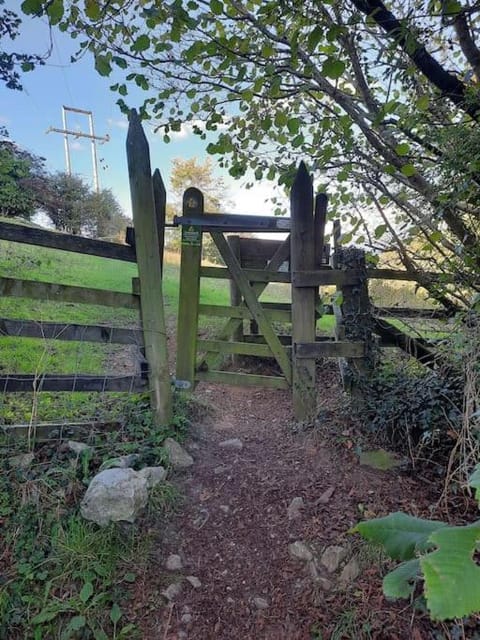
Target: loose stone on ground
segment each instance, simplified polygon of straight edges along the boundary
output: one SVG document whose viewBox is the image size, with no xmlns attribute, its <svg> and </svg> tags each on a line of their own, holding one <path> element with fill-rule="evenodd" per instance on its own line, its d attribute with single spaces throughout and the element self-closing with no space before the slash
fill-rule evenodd
<svg viewBox="0 0 480 640">
<path fill-rule="evenodd" d="M 170 463 L 173 467 L 177 469 L 188 468 L 194 464 L 194 460 L 178 442 L 172 438 L 167 438 L 164 442 L 164 447 L 168 454 Z"/>
<path fill-rule="evenodd" d="M 313 560 L 313 554 L 304 542 L 300 541 L 296 541 L 288 546 L 289 553 L 292 557 L 299 560 L 307 562 Z"/>
</svg>

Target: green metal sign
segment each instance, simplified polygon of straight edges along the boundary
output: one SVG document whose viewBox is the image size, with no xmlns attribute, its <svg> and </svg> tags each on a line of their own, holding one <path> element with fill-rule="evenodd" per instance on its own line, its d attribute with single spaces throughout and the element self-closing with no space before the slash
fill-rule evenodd
<svg viewBox="0 0 480 640">
<path fill-rule="evenodd" d="M 200 226 L 192 225 L 182 226 L 182 244 L 192 246 L 201 246 L 201 236 L 202 232 Z"/>
</svg>

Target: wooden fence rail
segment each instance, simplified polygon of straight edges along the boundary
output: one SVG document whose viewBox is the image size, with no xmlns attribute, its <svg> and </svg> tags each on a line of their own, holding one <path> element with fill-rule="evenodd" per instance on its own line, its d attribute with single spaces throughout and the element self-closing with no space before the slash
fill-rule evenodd
<svg viewBox="0 0 480 640">
<path fill-rule="evenodd" d="M 135 249 L 127 245 L 88 238 L 41 229 L 24 225 L 10 223 L 1 221 L 0 224 L 0 239 L 15 242 L 33 245 L 113 259 L 131 262 L 136 262 L 136 258 Z"/>
<path fill-rule="evenodd" d="M 149 391 L 153 413 L 158 424 L 168 423 L 172 416 L 171 383 L 168 366 L 166 334 L 162 289 L 162 272 L 166 195 L 162 180 L 157 169 L 152 177 L 148 144 L 137 114 L 132 110 L 127 138 L 127 156 L 135 235 L 135 246 L 131 246 L 97 240 L 4 222 L 0 222 L 0 239 L 72 252 L 137 263 L 139 277 L 132 284 L 132 293 L 5 277 L 0 277 L 0 297 L 15 297 L 133 309 L 141 312 L 142 330 L 96 325 L 86 325 L 3 318 L 0 322 L 0 335 L 33 338 L 111 343 L 138 346 L 137 371 L 132 375 L 93 375 L 81 373 L 71 374 L 22 374 L 1 372 L 0 389 L 4 392 L 30 392 L 47 391 L 90 392 Z M 141 353 L 145 351 L 146 361 Z"/>
</svg>

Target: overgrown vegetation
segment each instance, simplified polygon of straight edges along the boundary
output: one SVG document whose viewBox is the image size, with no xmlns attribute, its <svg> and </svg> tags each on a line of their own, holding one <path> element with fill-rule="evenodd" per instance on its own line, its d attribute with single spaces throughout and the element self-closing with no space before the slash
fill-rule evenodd
<svg viewBox="0 0 480 640">
<path fill-rule="evenodd" d="M 432 619 L 437 620 L 461 618 L 480 612 L 480 569 L 474 557 L 478 550 L 480 535 L 480 519 L 470 525 L 458 526 L 451 526 L 441 521 L 427 520 L 410 516 L 399 512 L 388 516 L 359 523 L 352 531 L 360 533 L 367 540 L 382 545 L 386 552 L 391 558 L 403 562 L 386 575 L 383 581 L 383 590 L 386 598 L 412 598 L 418 586 L 425 599 Z M 477 500 L 480 504 L 480 464 L 476 468 L 468 482 L 477 495 Z"/>
<path fill-rule="evenodd" d="M 155 427 L 147 398 L 140 396 L 130 396 L 122 406 L 122 418 L 114 431 L 90 432 L 87 441 L 90 448 L 76 454 L 62 439 L 39 444 L 30 452 L 25 452 L 25 440 L 8 442 L 4 436 L 1 441 L 0 498 L 2 581 L 0 588 L 0 637 L 11 640 L 40 639 L 65 640 L 79 638 L 102 640 L 141 638 L 129 615 L 129 599 L 135 582 L 147 565 L 150 553 L 149 518 L 157 519 L 177 506 L 180 499 L 178 492 L 170 483 L 164 482 L 153 491 L 146 515 L 136 528 L 114 523 L 103 529 L 82 519 L 78 511 L 78 504 L 91 478 L 112 457 L 134 452 L 138 455 L 136 466 L 165 464 L 167 460 L 162 444 L 168 435 L 183 440 L 189 423 L 184 399 L 177 399 L 174 424 L 163 427 Z"/>
</svg>

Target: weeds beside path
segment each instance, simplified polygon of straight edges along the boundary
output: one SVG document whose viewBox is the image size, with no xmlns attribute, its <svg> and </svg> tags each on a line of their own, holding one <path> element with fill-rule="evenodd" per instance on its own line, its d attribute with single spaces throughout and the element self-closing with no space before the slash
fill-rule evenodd
<svg viewBox="0 0 480 640">
<path fill-rule="evenodd" d="M 326 372 L 320 380 L 322 419 L 317 429 L 295 432 L 292 428 L 289 396 L 285 392 L 202 385 L 196 393 L 212 407 L 212 415 L 193 427 L 189 447 L 196 464 L 177 480 L 186 497 L 180 513 L 165 528 L 163 523 L 156 533 L 159 542 L 155 556 L 136 587 L 135 615 L 146 640 L 160 639 L 223 640 L 296 640 L 340 638 L 409 638 L 420 632 L 422 620 L 412 623 L 409 616 L 399 615 L 399 607 L 385 603 L 381 593 L 381 559 L 376 551 L 361 544 L 346 532 L 365 514 L 370 517 L 401 509 L 414 513 L 426 507 L 425 492 L 412 479 L 397 472 L 381 472 L 358 466 L 358 456 L 352 452 L 353 423 L 340 410 L 342 398 L 335 376 Z M 360 568 L 359 577 L 345 581 L 341 566 L 330 574 L 319 562 L 306 562 L 290 557 L 289 544 L 302 540 L 317 559 L 329 545 L 342 546 L 347 558 L 353 558 Z M 183 565 L 180 571 L 170 572 L 164 567 L 168 554 L 179 554 Z M 180 593 L 167 603 L 162 592 L 171 584 L 181 584 Z M 293 518 L 288 508 L 293 498 L 302 498 L 303 504 Z M 240 439 L 244 448 L 224 447 L 219 444 L 234 437 Z M 186 578 L 190 575 L 199 578 L 195 588 Z"/>
</svg>

